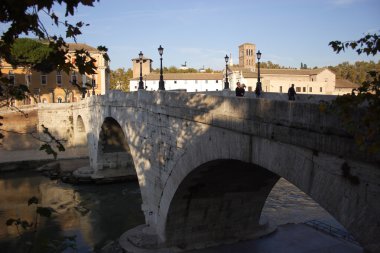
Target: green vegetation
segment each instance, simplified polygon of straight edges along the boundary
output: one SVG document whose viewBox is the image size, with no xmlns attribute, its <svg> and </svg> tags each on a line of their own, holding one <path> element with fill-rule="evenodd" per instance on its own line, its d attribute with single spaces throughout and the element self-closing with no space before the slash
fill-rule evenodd
<svg viewBox="0 0 380 253">
<path fill-rule="evenodd" d="M 163 67 L 163 72 L 166 73 L 196 73 L 200 72 L 198 70 L 194 68 L 180 69 L 174 66 L 169 66 L 171 67 Z M 208 69 L 204 69 L 205 74 L 206 73 L 210 73 L 219 72 L 221 71 L 215 71 L 210 68 L 206 68 Z M 153 69 L 153 72 L 158 73 L 160 72 L 160 69 L 158 67 L 157 69 Z"/>
<path fill-rule="evenodd" d="M 74 54 L 76 59 L 74 64 L 69 58 L 68 52 L 69 48 L 64 39 L 72 39 L 76 42 L 76 36 L 80 35 L 82 27 L 87 26 L 84 22 L 80 21 L 73 24 L 66 19 L 71 17 L 79 6 L 91 6 L 100 0 L 48 0 L 40 1 L 18 0 L 17 2 L 6 0 L 8 1 L 0 1 L 0 23 L 5 25 L 9 28 L 2 33 L 0 41 L 0 58 L 13 65 L 44 72 L 49 72 L 56 69 L 62 70 L 68 73 L 71 69 L 77 69 L 80 74 L 95 74 L 96 70 L 95 65 L 95 59 L 91 57 L 88 51 L 84 50 L 75 50 Z M 17 100 L 22 100 L 32 95 L 29 91 L 28 87 L 22 83 L 15 85 L 8 78 L 0 69 L 0 107 L 9 107 L 21 112 L 20 110 L 14 107 L 12 101 Z M 65 37 L 58 35 L 48 33 L 43 21 L 45 17 L 56 27 L 64 27 L 66 31 Z M 59 17 L 52 7 L 60 5 L 64 6 L 64 17 Z M 56 153 L 49 143 L 45 143 L 40 149 L 54 155 Z M 109 60 L 107 53 L 107 48 L 99 45 L 98 50 L 104 53 L 105 60 Z M 37 40 L 27 39 L 19 39 L 21 35 L 35 36 Z M 86 88 L 73 84 L 83 92 Z M 61 146 L 57 144 L 58 151 L 63 150 Z M 0 133 L 0 139 L 5 137 Z"/>
<path fill-rule="evenodd" d="M 366 61 L 358 61 L 353 64 L 351 64 L 348 62 L 344 62 L 336 66 L 329 66 L 328 68 L 333 71 L 336 75 L 336 78 L 345 79 L 357 84 L 361 84 L 372 79 L 371 78 L 370 72 L 373 71 L 379 71 L 380 69 L 380 62 L 379 60 L 376 64 L 374 61 L 364 62 Z"/>
<path fill-rule="evenodd" d="M 130 82 L 129 79 L 132 78 L 133 74 L 132 70 L 129 68 L 127 71 L 123 68 L 119 68 L 115 70 L 111 70 L 110 75 L 110 83 L 111 89 L 119 89 L 126 92 L 129 91 L 129 87 Z"/>
<path fill-rule="evenodd" d="M 334 109 L 337 111 L 347 132 L 353 135 L 358 146 L 364 151 L 374 154 L 378 154 L 380 147 L 380 73 L 378 67 L 366 73 L 365 81 L 361 83 L 360 87 L 356 89 L 353 89 L 352 93 L 337 97 L 333 104 Z M 378 34 L 368 34 L 358 40 L 345 42 L 335 41 L 330 42 L 330 45 L 336 53 L 350 49 L 355 50 L 358 54 L 377 55 L 380 51 L 380 42 Z"/>
</svg>

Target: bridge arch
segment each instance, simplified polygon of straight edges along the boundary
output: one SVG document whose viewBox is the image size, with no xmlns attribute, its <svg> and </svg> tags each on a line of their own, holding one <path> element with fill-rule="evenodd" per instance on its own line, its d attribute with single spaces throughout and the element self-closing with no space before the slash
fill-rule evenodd
<svg viewBox="0 0 380 253">
<path fill-rule="evenodd" d="M 75 141 L 74 141 L 76 145 L 82 146 L 87 145 L 87 133 L 85 125 L 83 119 L 81 115 L 78 115 L 76 121 L 75 129 L 74 131 Z"/>
<path fill-rule="evenodd" d="M 178 245 L 185 244 L 195 245 L 200 242 L 204 245 L 212 245 L 212 243 L 223 241 L 223 242 L 257 238 L 274 230 L 276 228 L 263 219 L 260 220 L 262 209 L 266 201 L 267 197 L 278 180 L 279 176 L 261 167 L 248 163 L 236 160 L 214 160 L 200 166 L 192 171 L 182 182 L 176 192 L 170 205 L 165 228 L 166 243 L 170 245 Z"/>
<path fill-rule="evenodd" d="M 115 174 L 115 176 L 121 176 L 124 174 L 127 176 L 136 176 L 136 172 L 133 160 L 129 146 L 127 141 L 126 136 L 121 126 L 114 118 L 110 117 L 106 117 L 103 122 L 100 129 L 98 141 L 97 158 L 98 171 L 99 170 L 115 169 L 122 173 L 121 175 Z"/>
<path fill-rule="evenodd" d="M 245 179 L 242 172 L 248 173 L 250 179 L 255 182 L 255 172 L 267 182 L 266 186 L 261 188 L 258 209 L 251 214 L 243 214 L 249 219 L 257 218 L 251 228 L 247 227 L 242 230 L 248 233 L 255 226 L 259 226 L 258 210 L 260 214 L 266 198 L 274 185 L 281 176 L 314 199 L 317 203 L 327 211 L 358 239 L 362 243 L 368 239 L 363 233 L 376 219 L 370 217 L 370 210 L 364 209 L 360 206 L 359 197 L 353 187 L 366 187 L 354 185 L 341 175 L 341 166 L 347 161 L 324 154 L 320 154 L 307 149 L 252 136 L 231 133 L 226 134 L 221 129 L 219 135 L 224 138 L 214 138 L 215 136 L 204 136 L 188 146 L 184 155 L 176 161 L 174 168 L 182 168 L 172 170 L 166 181 L 160 200 L 158 214 L 157 231 L 160 238 L 167 245 L 174 245 L 192 243 L 201 237 L 207 240 L 241 239 L 245 236 L 238 238 L 238 229 L 242 227 L 242 222 L 237 222 L 237 227 L 230 227 L 231 234 L 223 234 L 225 230 L 222 226 L 229 227 L 230 223 L 218 225 L 213 236 L 207 228 L 215 223 L 205 224 L 205 223 L 193 228 L 198 234 L 190 233 L 193 237 L 186 237 L 186 230 L 183 237 L 173 234 L 173 226 L 182 227 L 169 217 L 179 212 L 192 219 L 185 222 L 198 224 L 199 219 L 206 217 L 206 221 L 210 221 L 214 218 L 207 219 L 207 206 L 192 215 L 185 213 L 195 209 L 187 209 L 193 207 L 188 203 L 178 201 L 181 197 L 190 201 L 188 196 L 206 183 L 201 181 L 200 173 L 219 172 L 213 167 L 224 166 L 223 173 L 229 170 L 232 178 L 236 167 L 240 167 L 238 179 Z M 218 205 L 224 210 L 231 204 L 226 203 Z M 190 225 L 185 225 L 185 229 L 191 229 Z M 244 200 L 245 196 L 241 195 L 240 201 Z M 228 174 L 222 181 L 228 180 Z M 200 179 L 200 185 L 194 182 Z M 179 206 L 171 206 L 177 202 Z M 374 229 L 373 233 L 378 233 Z M 212 192 L 208 194 L 217 194 Z"/>
</svg>

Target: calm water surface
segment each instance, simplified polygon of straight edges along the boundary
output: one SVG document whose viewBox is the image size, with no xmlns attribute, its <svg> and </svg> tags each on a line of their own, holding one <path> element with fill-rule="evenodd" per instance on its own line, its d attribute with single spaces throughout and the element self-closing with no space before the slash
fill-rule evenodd
<svg viewBox="0 0 380 253">
<path fill-rule="evenodd" d="M 45 238 L 56 238 L 63 235 L 75 235 L 79 253 L 97 251 L 109 241 L 117 239 L 123 232 L 145 222 L 141 207 L 141 197 L 138 182 L 133 182 L 102 185 L 68 185 L 55 180 L 51 180 L 35 172 L 29 171 L 25 172 L 10 172 L 0 174 L 0 252 L 14 252 L 16 246 L 10 242 L 18 236 L 15 227 L 8 227 L 4 224 L 8 218 L 20 218 L 30 221 L 34 221 L 35 207 L 26 205 L 30 197 L 35 196 L 40 200 L 42 206 L 49 206 L 58 211 L 50 218 L 44 218 L 39 221 L 41 229 L 37 238 L 37 246 L 44 243 Z M 340 226 L 331 216 L 305 194 L 282 178 L 273 189 L 267 201 L 263 212 L 271 220 L 278 224 L 297 223 L 313 219 L 324 221 L 335 226 Z M 45 252 L 40 248 L 37 252 Z"/>
</svg>

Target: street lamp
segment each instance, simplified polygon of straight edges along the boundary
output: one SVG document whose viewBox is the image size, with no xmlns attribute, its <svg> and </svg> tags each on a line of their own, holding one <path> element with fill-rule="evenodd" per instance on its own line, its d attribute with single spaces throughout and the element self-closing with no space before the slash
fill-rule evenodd
<svg viewBox="0 0 380 253">
<path fill-rule="evenodd" d="M 139 85 L 138 89 L 141 90 L 139 89 L 144 89 L 144 85 L 142 77 L 142 68 L 143 54 L 141 50 L 139 54 L 140 66 L 140 78 Z"/>
<path fill-rule="evenodd" d="M 160 45 L 160 48 L 159 46 L 158 51 L 160 55 L 160 77 L 159 86 L 159 90 L 165 90 L 164 82 L 163 77 L 162 59 L 163 52 L 164 48 Z"/>
<path fill-rule="evenodd" d="M 227 69 L 228 71 L 228 64 L 227 66 L 229 59 L 229 58 L 227 54 L 226 55 L 224 58 L 225 58 L 226 66 L 226 71 L 225 84 L 224 89 L 229 89 L 228 75 L 227 71 L 228 73 Z"/>
<path fill-rule="evenodd" d="M 260 64 L 261 54 L 260 50 L 259 50 L 256 55 L 257 55 L 258 63 L 258 76 L 257 80 L 258 80 L 256 85 L 256 89 L 255 91 L 258 98 L 261 94 L 262 86 L 261 87 L 260 74 Z"/>
</svg>

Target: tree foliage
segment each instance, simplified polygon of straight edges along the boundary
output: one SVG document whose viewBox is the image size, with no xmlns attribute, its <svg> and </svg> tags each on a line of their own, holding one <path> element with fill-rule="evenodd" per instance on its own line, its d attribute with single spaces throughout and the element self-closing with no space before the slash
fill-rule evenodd
<svg viewBox="0 0 380 253">
<path fill-rule="evenodd" d="M 345 79 L 349 80 L 354 83 L 358 84 L 362 84 L 366 81 L 370 81 L 371 77 L 369 73 L 371 71 L 379 71 L 380 69 L 380 62 L 379 60 L 376 64 L 374 61 L 365 62 L 367 61 L 358 61 L 352 64 L 348 62 L 344 62 L 339 64 L 336 66 L 328 66 L 329 69 L 333 71 L 336 75 L 336 78 Z"/>
<path fill-rule="evenodd" d="M 272 61 L 269 61 L 265 62 L 260 62 L 260 66 L 261 68 L 272 69 L 288 69 L 289 67 L 282 66 L 278 64 L 274 63 L 270 62 Z"/>
<path fill-rule="evenodd" d="M 96 73 L 96 61 L 87 50 L 79 49 L 74 52 L 75 61 L 71 61 L 68 53 L 69 47 L 65 40 L 72 39 L 76 42 L 76 37 L 82 33 L 81 29 L 88 25 L 82 21 L 71 23 L 68 19 L 76 14 L 75 12 L 79 6 L 88 6 L 92 7 L 97 0 L 46 0 L 40 1 L 32 0 L 2 0 L 0 3 L 0 23 L 8 28 L 1 34 L 0 43 L 0 59 L 4 60 L 14 66 L 23 67 L 43 72 L 49 72 L 56 69 L 68 72 L 74 69 L 81 74 L 86 74 L 90 75 Z M 13 85 L 8 78 L 4 76 L 0 68 L 0 107 L 7 106 L 12 107 L 12 100 L 22 100 L 31 96 L 28 87 L 23 84 Z M 64 27 L 65 31 L 65 36 L 48 33 L 43 17 L 47 17 L 55 27 Z M 56 152 L 50 147 L 50 143 L 46 143 L 40 148 L 55 156 Z M 98 50 L 102 52 L 106 61 L 108 61 L 107 48 L 99 45 Z M 54 9 L 61 4 L 64 8 L 64 13 L 61 17 Z M 25 38 L 20 38 L 20 36 L 36 37 L 39 41 Z M 56 147 L 60 152 L 64 147 L 57 143 Z M 85 88 L 75 85 L 83 92 Z M 0 134 L 0 139 L 4 136 Z M 19 111 L 16 107 L 15 110 Z"/>
<path fill-rule="evenodd" d="M 380 149 L 380 72 L 377 70 L 372 70 L 367 73 L 367 80 L 363 82 L 359 88 L 353 90 L 351 94 L 340 96 L 333 102 L 333 105 L 339 114 L 342 121 L 347 131 L 354 136 L 355 140 L 359 147 L 365 151 L 372 153 L 378 153 Z M 349 48 L 355 50 L 359 54 L 363 53 L 375 55 L 380 51 L 380 45 L 377 34 L 368 34 L 358 40 L 345 42 L 333 41 L 329 44 L 333 49 L 337 53 Z"/>
<path fill-rule="evenodd" d="M 119 68 L 115 70 L 111 70 L 110 77 L 110 83 L 111 89 L 120 89 L 123 91 L 129 91 L 130 83 L 129 79 L 132 78 L 133 74 L 132 70 L 129 68 L 127 71 L 123 68 Z"/>
</svg>

